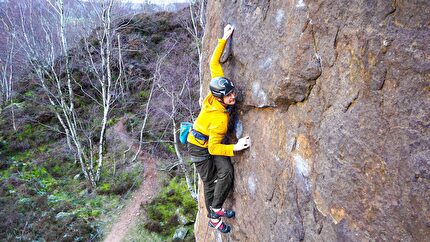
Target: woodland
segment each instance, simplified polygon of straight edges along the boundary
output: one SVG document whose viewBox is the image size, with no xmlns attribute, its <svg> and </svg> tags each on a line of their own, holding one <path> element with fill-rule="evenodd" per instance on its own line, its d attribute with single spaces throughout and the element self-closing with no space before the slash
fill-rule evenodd
<svg viewBox="0 0 430 242">
<path fill-rule="evenodd" d="M 163 11 L 147 1 L 137 7 L 111 0 L 97 1 L 62 0 L 32 1 L 18 0 L 0 2 L 0 218 L 0 239 L 6 241 L 102 241 L 118 221 L 119 215 L 135 192 L 143 185 L 155 193 L 146 203 L 137 205 L 140 212 L 127 235 L 130 240 L 139 241 L 145 240 L 158 241 L 171 240 L 177 230 L 185 231 L 181 239 L 194 242 L 193 225 L 197 211 L 196 176 L 186 154 L 186 147 L 177 143 L 177 135 L 180 121 L 191 121 L 198 115 L 201 80 L 201 40 L 204 28 L 203 1 L 189 4 L 169 6 L 175 11 Z M 148 159 L 154 163 L 157 186 L 149 187 L 145 177 Z"/>
</svg>

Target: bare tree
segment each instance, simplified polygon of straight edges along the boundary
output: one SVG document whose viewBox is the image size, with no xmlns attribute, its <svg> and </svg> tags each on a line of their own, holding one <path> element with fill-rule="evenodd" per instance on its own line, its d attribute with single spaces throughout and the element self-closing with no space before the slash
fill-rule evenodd
<svg viewBox="0 0 430 242">
<path fill-rule="evenodd" d="M 146 104 L 144 118 L 140 131 L 139 140 L 139 145 L 137 150 L 134 156 L 131 161 L 132 162 L 134 162 L 135 161 L 142 150 L 143 138 L 143 134 L 146 127 L 147 122 L 149 115 L 150 104 L 153 96 L 154 91 L 156 84 L 156 80 L 155 76 L 158 74 L 154 74 L 154 77 L 152 81 L 152 83 L 149 96 Z M 157 68 L 159 68 L 158 65 L 157 63 Z"/>
<path fill-rule="evenodd" d="M 12 36 L 9 35 L 7 38 L 7 43 L 9 50 L 5 59 L 5 60 L 0 59 L 0 109 L 5 106 L 10 105 L 10 109 L 11 109 L 13 129 L 16 131 L 16 127 L 14 115 L 14 108 L 12 96 L 13 84 L 13 74 L 14 70 L 13 68 L 14 46 L 14 42 Z"/>
<path fill-rule="evenodd" d="M 1 106 L 5 105 L 11 101 L 12 91 L 12 84 L 13 68 L 12 61 L 14 49 L 14 42 L 13 42 L 11 37 L 8 37 L 7 43 L 10 47 L 10 48 L 7 55 L 5 60 L 0 59 L 0 73 L 1 77 L 0 82 L 1 91 L 0 96 L 0 102 Z"/>
<path fill-rule="evenodd" d="M 9 106 L 11 111 L 13 129 L 16 131 L 17 130 L 15 120 L 13 98 L 12 100 L 13 83 L 14 71 L 15 43 L 11 34 L 10 33 L 10 29 L 8 24 L 2 19 L 3 30 L 4 29 L 6 37 L 6 51 L 3 56 L 0 56 L 0 111 L 4 106 Z"/>
<path fill-rule="evenodd" d="M 179 162 L 179 164 L 183 171 L 186 181 L 188 189 L 189 190 L 192 197 L 197 201 L 198 196 L 197 193 L 196 186 L 192 183 L 190 178 L 189 177 L 189 172 L 182 156 L 180 152 L 180 147 L 179 149 L 177 134 L 178 132 L 177 125 L 175 117 L 177 112 L 175 103 L 177 98 L 174 92 L 173 91 L 169 94 L 171 95 L 172 107 L 171 117 L 172 123 L 172 130 L 174 143 L 175 151 L 176 154 Z M 195 167 L 194 165 L 194 169 L 195 171 Z M 195 180 L 194 183 L 195 185 Z"/>
<path fill-rule="evenodd" d="M 92 90 L 88 91 L 83 90 L 84 93 L 95 93 L 100 95 L 91 96 L 94 102 L 100 104 L 102 109 L 99 127 L 87 127 L 88 120 L 79 116 L 75 106 L 76 101 L 74 87 L 79 84 L 79 80 L 75 80 L 72 75 L 71 64 L 72 57 L 69 52 L 69 45 L 67 29 L 68 14 L 64 0 L 47 0 L 43 10 L 44 14 L 37 13 L 40 9 L 34 9 L 31 2 L 19 5 L 20 16 L 18 25 L 13 26 L 12 35 L 19 47 L 24 51 L 29 63 L 48 99 L 50 109 L 55 115 L 64 131 L 68 145 L 81 165 L 81 169 L 91 188 L 94 188 L 99 180 L 103 163 L 105 148 L 105 136 L 109 112 L 117 94 L 122 71 L 121 62 L 122 62 L 119 35 L 118 38 L 117 59 L 119 63 L 112 63 L 114 35 L 114 29 L 112 29 L 112 9 L 114 0 L 102 1 L 95 13 L 101 25 L 96 33 L 99 45 L 99 49 L 95 54 L 97 58 L 89 51 L 89 60 L 96 79 Z M 118 77 L 112 78 L 112 67 L 116 64 L 120 65 Z M 97 145 L 93 144 L 93 130 L 100 130 Z M 39 16 L 37 24 L 33 21 L 35 14 Z M 7 19 L 12 22 L 11 17 L 6 15 Z M 39 41 L 42 36 L 43 41 Z"/>
<path fill-rule="evenodd" d="M 165 54 L 157 59 L 154 72 L 152 79 L 152 83 L 148 99 L 146 103 L 145 109 L 144 118 L 142 125 L 140 129 L 139 138 L 139 144 L 138 149 L 132 160 L 132 162 L 136 160 L 137 156 L 139 155 L 142 150 L 142 146 L 144 141 L 143 136 L 146 126 L 148 120 L 151 101 L 153 97 L 155 90 L 156 86 L 160 87 L 160 83 L 163 77 L 161 73 L 161 69 L 163 65 L 164 60 L 166 59 L 174 48 L 176 44 L 176 43 L 169 48 Z"/>
<path fill-rule="evenodd" d="M 98 45 L 98 50 L 95 55 L 90 49 L 95 47 L 90 44 L 87 38 L 84 37 L 85 44 L 89 62 L 97 84 L 92 85 L 95 90 L 96 96 L 88 95 L 100 105 L 102 109 L 100 129 L 98 137 L 98 148 L 94 149 L 91 141 L 91 137 L 88 138 L 89 144 L 91 148 L 89 166 L 93 177 L 94 175 L 94 184 L 100 180 L 100 176 L 103 166 L 105 147 L 105 137 L 110 110 L 121 92 L 122 66 L 121 43 L 121 39 L 115 28 L 112 28 L 112 10 L 114 6 L 114 0 L 104 0 L 92 4 L 93 10 L 96 14 L 98 22 L 102 25 L 96 30 L 95 35 Z M 113 43 L 116 35 L 118 44 L 117 51 L 118 56 L 117 63 L 119 71 L 118 75 L 114 79 L 112 70 L 113 62 L 113 54 L 114 50 Z M 98 152 L 97 162 L 95 162 L 94 152 L 96 149 Z M 97 58 L 98 62 L 93 59 Z"/>
<path fill-rule="evenodd" d="M 194 1 L 190 1 L 189 6 L 191 22 L 191 26 L 187 21 L 183 21 L 183 25 L 191 35 L 193 37 L 197 52 L 198 56 L 198 61 L 197 65 L 199 69 L 198 76 L 199 74 L 199 81 L 200 85 L 199 92 L 200 96 L 199 101 L 200 106 L 203 100 L 203 75 L 202 71 L 203 69 L 202 62 L 203 58 L 202 51 L 202 42 L 205 31 L 205 18 L 206 0 L 196 0 Z"/>
<path fill-rule="evenodd" d="M 169 116 L 170 121 L 171 119 L 171 127 L 173 138 L 173 143 L 175 151 L 176 156 L 178 160 L 178 165 L 183 171 L 188 189 L 192 197 L 197 201 L 197 192 L 195 184 L 195 179 L 192 183 L 190 176 L 187 166 L 181 153 L 180 148 L 178 144 L 178 139 L 177 135 L 179 131 L 177 128 L 178 127 L 177 122 L 178 110 L 177 105 L 182 106 L 186 104 L 180 100 L 184 93 L 186 89 L 187 81 L 185 81 L 180 88 L 176 88 L 173 86 L 169 91 L 160 81 L 157 85 L 162 92 L 170 98 L 171 102 L 171 110 Z M 195 171 L 195 165 L 194 168 Z"/>
<path fill-rule="evenodd" d="M 29 64 L 40 81 L 42 88 L 49 94 L 48 97 L 50 103 L 54 108 L 56 104 L 66 105 L 64 101 L 59 100 L 57 96 L 48 88 L 47 83 L 50 81 L 56 81 L 57 87 L 61 86 L 59 79 L 55 72 L 51 72 L 54 68 L 54 60 L 57 55 L 59 55 L 54 52 L 58 45 L 55 39 L 52 22 L 52 11 L 43 18 L 37 12 L 41 9 L 33 5 L 28 5 L 21 2 L 18 4 L 19 16 L 10 16 L 9 13 L 5 13 L 3 23 L 8 26 L 10 34 L 13 38 L 12 43 L 17 43 L 21 51 L 23 51 L 28 60 Z M 53 109 L 57 117 L 60 121 L 67 134 L 67 140 L 70 148 L 71 147 L 69 131 L 58 109 Z M 43 23 L 35 25 L 34 21 L 32 20 L 37 17 Z M 40 38 L 45 41 L 45 45 L 41 44 Z M 60 87 L 59 90 L 62 91 Z"/>
<path fill-rule="evenodd" d="M 101 92 L 103 113 L 102 120 L 101 129 L 99 137 L 99 153 L 97 169 L 96 174 L 96 181 L 100 180 L 100 172 L 102 167 L 103 161 L 103 151 L 105 140 L 105 135 L 108 116 L 112 103 L 113 96 L 114 94 L 112 88 L 112 72 L 111 67 L 112 37 L 113 35 L 111 26 L 112 24 L 111 19 L 111 15 L 113 3 L 113 0 L 108 1 L 110 2 L 102 2 L 102 9 L 101 20 L 103 31 L 102 36 L 100 40 L 100 53 L 102 64 L 101 69 L 101 79 L 99 75 L 98 77 L 101 88 Z M 121 67 L 120 72 L 118 76 L 115 81 L 118 82 L 121 77 Z M 121 50 L 118 51 L 121 53 Z"/>
<path fill-rule="evenodd" d="M 181 153 L 181 147 L 179 147 L 177 135 L 179 130 L 177 128 L 178 120 L 182 120 L 185 116 L 192 119 L 195 115 L 195 106 L 189 104 L 195 102 L 190 94 L 196 91 L 189 88 L 193 88 L 192 82 L 195 82 L 194 78 L 195 66 L 188 61 L 184 62 L 188 64 L 181 67 L 173 66 L 175 62 L 171 60 L 177 53 L 178 41 L 173 38 L 166 41 L 167 49 L 163 55 L 157 59 L 153 74 L 149 97 L 146 103 L 143 121 L 140 131 L 139 140 L 139 148 L 133 160 L 135 160 L 143 147 L 144 142 L 143 137 L 144 131 L 152 127 L 147 127 L 148 121 L 150 117 L 150 109 L 152 109 L 152 119 L 163 120 L 167 119 L 171 121 L 166 123 L 164 134 L 158 137 L 157 143 L 167 142 L 162 137 L 166 135 L 173 138 L 173 142 L 170 141 L 173 145 L 176 157 L 175 162 L 170 168 L 179 166 L 183 173 L 190 193 L 194 199 L 197 199 L 196 184 L 195 180 L 191 179 L 188 166 L 185 162 L 185 160 Z M 181 76 L 173 76 L 173 72 L 182 68 Z M 154 96 L 157 98 L 157 103 L 152 103 Z M 162 114 L 165 118 L 161 118 Z M 190 55 L 190 60 L 193 58 Z M 166 99 L 171 102 L 166 102 Z"/>
<path fill-rule="evenodd" d="M 124 95 L 123 88 L 126 84 L 126 77 L 123 71 L 120 30 L 124 26 L 114 27 L 115 15 L 114 0 L 77 1 L 82 7 L 71 10 L 73 0 L 46 0 L 42 2 L 24 1 L 16 0 L 18 13 L 15 17 L 7 13 L 1 21 L 8 24 L 15 49 L 22 51 L 45 95 L 44 99 L 49 103 L 48 107 L 55 116 L 65 136 L 67 144 L 81 167 L 82 173 L 92 189 L 100 179 L 106 152 L 105 137 L 109 117 L 114 104 Z M 143 143 L 143 135 L 151 108 L 161 110 L 160 107 L 154 108 L 150 102 L 154 95 L 162 96 L 161 86 L 170 87 L 175 78 L 168 79 L 168 74 L 162 72 L 164 60 L 175 47 L 173 42 L 171 48 L 167 47 L 166 54 L 156 62 L 149 100 L 147 100 L 144 120 L 140 132 L 139 150 L 134 157 L 140 153 Z M 193 119 L 194 115 L 193 110 L 194 106 L 190 107 L 181 100 L 180 95 L 187 95 L 191 100 L 192 92 L 185 84 L 182 90 L 170 89 L 174 102 L 172 106 L 175 112 L 173 128 L 171 122 L 165 123 L 165 133 L 171 137 L 170 129 L 176 133 L 176 120 L 180 120 L 178 114 L 185 110 Z M 202 29 L 199 25 L 198 16 L 203 11 L 190 9 L 190 13 L 194 16 L 192 23 L 188 23 L 190 33 L 194 34 L 198 54 L 201 61 L 201 41 Z M 77 101 L 84 94 L 91 100 L 94 114 L 91 118 L 85 117 Z M 77 57 L 85 60 L 85 82 L 75 75 Z M 80 20 L 79 13 L 88 24 L 82 26 L 81 30 L 77 30 L 71 27 L 76 19 Z M 82 52 L 77 52 L 82 49 L 75 46 L 73 54 L 70 51 L 77 39 L 82 39 L 84 46 Z M 200 64 L 186 62 L 187 68 L 193 68 Z M 2 80 L 7 80 L 4 70 L 13 70 L 4 68 L 2 63 Z M 170 113 L 169 107 L 162 107 L 166 114 Z M 171 65 L 167 72 L 171 72 L 175 68 Z M 200 6 L 204 5 L 204 0 L 200 0 Z M 159 142 L 167 142 L 160 137 Z M 192 70 L 189 75 L 196 75 Z"/>
</svg>

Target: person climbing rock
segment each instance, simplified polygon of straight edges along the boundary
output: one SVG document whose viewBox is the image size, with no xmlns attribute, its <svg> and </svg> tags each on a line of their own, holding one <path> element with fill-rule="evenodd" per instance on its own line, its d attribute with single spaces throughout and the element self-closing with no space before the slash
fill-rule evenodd
<svg viewBox="0 0 430 242">
<path fill-rule="evenodd" d="M 246 149 L 250 147 L 250 140 L 249 136 L 239 139 L 236 144 L 223 144 L 222 141 L 227 131 L 229 116 L 228 108 L 236 103 L 236 96 L 235 87 L 232 81 L 224 77 L 224 73 L 220 61 L 221 56 L 227 41 L 231 36 L 234 30 L 233 26 L 227 24 L 224 29 L 224 33 L 223 38 L 219 39 L 210 61 L 211 80 L 210 83 L 210 92 L 204 99 L 200 113 L 193 125 L 193 128 L 187 138 L 188 145 L 192 160 L 195 164 L 198 172 L 204 184 L 204 191 L 205 203 L 209 219 L 208 225 L 223 233 L 227 233 L 231 230 L 230 226 L 222 221 L 222 217 L 231 218 L 235 216 L 235 211 L 224 209 L 223 204 L 233 184 L 234 172 L 230 157 L 234 156 L 234 153 Z"/>
</svg>

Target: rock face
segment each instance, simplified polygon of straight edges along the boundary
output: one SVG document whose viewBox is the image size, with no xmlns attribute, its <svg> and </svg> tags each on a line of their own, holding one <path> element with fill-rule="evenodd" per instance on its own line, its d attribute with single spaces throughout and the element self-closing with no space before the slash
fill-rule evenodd
<svg viewBox="0 0 430 242">
<path fill-rule="evenodd" d="M 430 2 L 425 0 L 391 1 L 340 0 L 336 1 L 270 0 L 218 0 L 208 2 L 206 32 L 204 40 L 204 63 L 207 63 L 225 24 L 232 23 L 236 28 L 233 38 L 231 59 L 224 65 L 226 76 L 233 80 L 241 91 L 238 116 L 243 125 L 243 135 L 250 135 L 253 142 L 251 148 L 234 157 L 235 177 L 234 189 L 225 205 L 236 210 L 237 218 L 226 220 L 234 229 L 228 236 L 207 228 L 207 220 L 202 198 L 196 229 L 196 241 L 318 241 L 426 241 L 430 235 L 430 49 Z M 205 87 L 207 91 L 210 78 L 208 64 L 205 64 Z"/>
</svg>

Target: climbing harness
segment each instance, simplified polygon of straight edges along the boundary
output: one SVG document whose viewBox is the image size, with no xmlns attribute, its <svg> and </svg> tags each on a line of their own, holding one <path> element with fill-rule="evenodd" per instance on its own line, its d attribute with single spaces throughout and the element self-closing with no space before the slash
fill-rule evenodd
<svg viewBox="0 0 430 242">
<path fill-rule="evenodd" d="M 179 139 L 182 144 L 186 144 L 187 142 L 187 138 L 190 131 L 196 140 L 198 142 L 202 145 L 208 141 L 209 139 L 209 137 L 193 129 L 193 124 L 189 122 L 181 122 L 180 127 L 180 132 Z"/>
<path fill-rule="evenodd" d="M 201 141 L 207 142 L 209 139 L 209 137 L 208 136 L 201 133 L 193 129 L 192 130 L 192 135 L 197 139 Z"/>
</svg>

